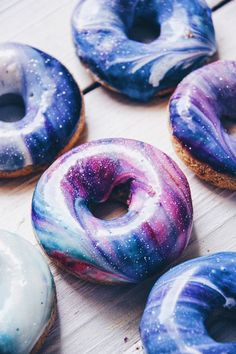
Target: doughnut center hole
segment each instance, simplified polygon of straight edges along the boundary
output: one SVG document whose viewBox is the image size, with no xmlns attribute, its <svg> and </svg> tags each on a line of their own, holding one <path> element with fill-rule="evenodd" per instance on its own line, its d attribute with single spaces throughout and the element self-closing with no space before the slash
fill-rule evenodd
<svg viewBox="0 0 236 354">
<path fill-rule="evenodd" d="M 130 185 L 131 181 L 127 181 L 129 182 L 122 183 L 114 187 L 108 199 L 104 202 L 98 203 L 94 202 L 90 202 L 88 206 L 91 212 L 96 218 L 109 221 L 110 220 L 116 219 L 121 217 L 127 213 L 129 208 L 128 205 L 128 201 L 130 194 Z"/>
<path fill-rule="evenodd" d="M 25 104 L 23 99 L 21 95 L 16 94 L 8 93 L 10 94 L 5 94 L 0 96 L 0 121 L 7 122 L 15 122 L 19 121 L 25 116 L 26 112 Z"/>
<path fill-rule="evenodd" d="M 221 343 L 234 342 L 236 343 L 236 309 L 232 310 L 233 309 L 229 310 L 225 309 L 224 310 L 215 312 L 209 317 L 206 323 L 206 327 L 209 334 L 214 340 Z"/>
<path fill-rule="evenodd" d="M 142 17 L 138 17 L 140 18 L 135 19 L 133 24 L 128 33 L 128 38 L 134 41 L 144 43 L 150 43 L 157 39 L 160 35 L 161 31 L 161 29 L 160 25 L 149 18 L 149 19 Z"/>
<path fill-rule="evenodd" d="M 228 134 L 232 136 L 236 137 L 236 117 L 234 118 L 226 116 L 222 116 L 221 119 L 221 123 L 227 133 Z"/>
</svg>

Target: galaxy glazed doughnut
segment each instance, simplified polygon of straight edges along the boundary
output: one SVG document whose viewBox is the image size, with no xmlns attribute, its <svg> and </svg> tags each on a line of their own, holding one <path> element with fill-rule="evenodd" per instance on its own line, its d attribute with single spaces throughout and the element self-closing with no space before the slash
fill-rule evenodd
<svg viewBox="0 0 236 354">
<path fill-rule="evenodd" d="M 82 278 L 86 280 L 109 283 L 117 283 L 138 282 L 157 272 L 164 266 L 181 254 L 188 241 L 192 226 L 192 206 L 190 192 L 186 178 L 176 164 L 166 155 L 150 145 L 138 141 L 118 138 L 101 140 L 81 145 L 59 158 L 43 175 L 36 186 L 32 206 L 32 219 L 37 238 L 49 256 L 61 266 Z M 127 214 L 112 220 L 102 220 L 94 217 L 89 208 L 90 202 L 101 203 L 107 200 L 114 190 L 128 184 L 130 191 L 127 202 L 129 208 Z"/>
<path fill-rule="evenodd" d="M 84 123 L 83 102 L 82 96 L 79 89 L 71 75 L 63 65 L 54 58 L 41 51 L 26 45 L 10 43 L 0 44 L 0 90 L 1 106 L 9 97 L 13 97 L 23 100 L 25 107 L 25 115 L 21 120 L 10 122 L 2 121 L 0 116 L 0 177 L 13 177 L 21 175 L 25 175 L 49 165 L 58 155 L 72 147 L 78 139 Z"/>
<path fill-rule="evenodd" d="M 211 17 L 211 11 L 204 0 L 149 0 L 99 0 L 80 0 L 74 12 L 72 20 L 73 38 L 78 56 L 84 65 L 88 67 L 98 81 L 107 86 L 132 98 L 142 101 L 147 101 L 153 96 L 163 94 L 173 89 L 179 81 L 190 72 L 205 63 L 216 51 L 215 35 Z M 160 36 L 150 43 L 145 43 L 132 39 L 131 32 L 135 27 L 140 28 L 145 27 L 144 23 L 151 25 L 156 31 L 160 29 Z"/>
<path fill-rule="evenodd" d="M 43 342 L 55 317 L 56 297 L 54 281 L 48 266 L 44 258 L 36 248 L 19 236 L 2 230 L 0 230 L 0 254 L 1 274 L 0 285 L 1 289 L 0 304 L 0 352 L 6 354 L 23 354 L 36 353 Z"/>
<path fill-rule="evenodd" d="M 184 162 L 202 179 L 222 188 L 236 189 L 236 137 L 225 129 L 221 120 L 225 118 L 229 121 L 235 122 L 236 100 L 236 61 L 219 61 L 208 65 L 192 73 L 183 80 L 179 85 L 171 99 L 170 104 L 170 118 L 174 144 L 177 152 Z"/>
<path fill-rule="evenodd" d="M 170 354 L 200 354 L 223 353 L 232 354 L 236 353 L 236 343 L 220 343 L 213 340 L 208 334 L 205 324 L 206 320 L 216 311 L 220 310 L 236 308 L 236 252 L 224 252 L 209 256 L 197 258 L 186 262 L 172 269 L 159 279 L 154 286 L 149 297 L 142 319 L 140 328 L 143 345 L 146 353 L 151 354 L 161 353 Z"/>
</svg>

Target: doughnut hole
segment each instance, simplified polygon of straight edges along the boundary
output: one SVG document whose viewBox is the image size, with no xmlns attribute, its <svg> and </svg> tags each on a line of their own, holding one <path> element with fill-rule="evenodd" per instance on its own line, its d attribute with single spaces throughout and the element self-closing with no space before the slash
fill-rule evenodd
<svg viewBox="0 0 236 354">
<path fill-rule="evenodd" d="M 152 18 L 139 17 L 134 20 L 134 21 L 131 27 L 128 32 L 128 37 L 129 39 L 137 42 L 146 43 L 150 43 L 157 39 L 160 35 L 161 29 L 160 24 L 155 22 Z"/>
<path fill-rule="evenodd" d="M 127 213 L 129 208 L 128 203 L 129 198 L 131 193 L 130 189 L 131 179 L 126 182 L 118 185 L 114 187 L 110 195 L 107 200 L 101 203 L 89 202 L 88 207 L 92 214 L 97 218 L 104 220 L 112 220 L 121 217 Z"/>
<path fill-rule="evenodd" d="M 68 200 L 72 198 L 72 204 L 78 197 L 83 199 L 91 213 L 97 218 L 105 220 L 109 220 L 116 219 L 124 215 L 128 212 L 130 199 L 132 192 L 131 185 L 134 179 L 129 172 L 130 168 L 126 161 L 122 160 L 114 160 L 113 158 L 101 156 L 91 156 L 93 157 L 79 160 L 76 165 L 72 167 L 62 182 L 63 186 L 63 190 L 71 191 L 67 196 Z"/>
<path fill-rule="evenodd" d="M 236 137 L 236 98 L 236 83 L 234 82 L 230 82 L 230 78 L 224 82 L 220 76 L 219 80 L 220 80 L 221 83 L 223 81 L 218 90 L 219 90 L 217 96 L 217 100 L 220 110 L 219 119 L 220 117 L 221 124 L 224 129 L 228 135 L 229 134 L 232 137 Z"/>
<path fill-rule="evenodd" d="M 236 344 L 236 309 L 231 309 L 229 310 L 225 309 L 221 309 L 223 310 L 213 312 L 211 316 L 207 319 L 206 323 L 206 327 L 209 334 L 216 342 L 224 343 L 231 342 L 235 342 Z"/>
<path fill-rule="evenodd" d="M 232 117 L 226 116 L 223 115 L 221 118 L 221 123 L 223 127 L 227 133 L 228 134 L 235 137 L 236 139 L 236 117 Z"/>
<path fill-rule="evenodd" d="M 22 96 L 21 96 L 17 94 L 9 93 L 0 96 L 0 121 L 5 122 L 15 122 L 19 121 L 25 116 L 26 112 L 25 104 L 23 99 Z"/>
</svg>

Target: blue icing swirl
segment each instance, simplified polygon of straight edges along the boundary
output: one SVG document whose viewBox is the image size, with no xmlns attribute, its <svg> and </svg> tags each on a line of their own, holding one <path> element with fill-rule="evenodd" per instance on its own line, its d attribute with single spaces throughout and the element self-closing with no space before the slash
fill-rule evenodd
<svg viewBox="0 0 236 354">
<path fill-rule="evenodd" d="M 204 0 L 198 1 L 194 0 L 155 0 L 147 1 L 137 0 L 133 1 L 127 0 L 103 0 L 99 1 L 91 0 L 80 0 L 75 10 L 72 19 L 73 36 L 78 56 L 87 67 L 104 83 L 114 89 L 130 97 L 141 101 L 145 101 L 163 91 L 173 89 L 180 80 L 190 72 L 203 64 L 211 56 L 215 53 L 216 49 L 214 30 L 211 17 L 211 12 Z M 153 22 L 156 27 L 160 26 L 160 36 L 150 43 L 141 43 L 129 38 L 129 34 L 132 27 L 139 19 Z"/>
<path fill-rule="evenodd" d="M 152 290 L 146 305 L 140 326 L 142 341 L 144 346 L 145 352 L 149 354 L 162 353 L 170 354 L 179 353 L 201 354 L 220 353 L 234 354 L 236 351 L 236 343 L 218 343 L 210 337 L 207 331 L 205 323 L 208 318 L 214 311 L 226 309 L 236 309 L 236 285 L 235 281 L 236 273 L 236 252 L 223 252 L 204 257 L 200 257 L 186 262 L 174 268 L 165 274 L 157 281 Z"/>
<path fill-rule="evenodd" d="M 7 43 L 0 46 L 0 72 L 1 76 L 0 91 L 0 96 L 11 94 L 19 95 L 23 98 L 25 105 L 25 115 L 21 120 L 14 122 L 10 122 L 0 121 L 0 171 L 4 171 L 13 172 L 30 166 L 39 167 L 50 164 L 67 145 L 76 132 L 81 122 L 82 106 L 82 97 L 79 89 L 72 76 L 60 62 L 46 53 L 26 45 L 11 43 Z"/>
</svg>

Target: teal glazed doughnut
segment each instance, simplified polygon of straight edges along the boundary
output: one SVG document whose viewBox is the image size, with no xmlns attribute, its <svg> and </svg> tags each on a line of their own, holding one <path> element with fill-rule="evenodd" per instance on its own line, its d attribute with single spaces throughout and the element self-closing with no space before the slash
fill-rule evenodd
<svg viewBox="0 0 236 354">
<path fill-rule="evenodd" d="M 146 101 L 155 96 L 172 90 L 188 73 L 204 64 L 216 51 L 215 35 L 211 15 L 211 11 L 204 0 L 80 0 L 73 14 L 72 21 L 72 29 L 74 42 L 78 56 L 82 62 L 102 84 L 126 95 L 131 98 L 141 101 Z M 160 36 L 150 43 L 144 43 L 131 39 L 130 33 L 136 24 L 145 21 L 156 27 L 160 27 Z"/>
<path fill-rule="evenodd" d="M 0 353 L 5 354 L 28 354 L 37 351 L 42 344 L 47 333 L 55 317 L 56 297 L 55 287 L 52 275 L 44 258 L 38 250 L 20 236 L 10 233 L 6 231 L 0 230 L 0 256 L 1 272 L 0 285 L 1 289 L 0 296 Z"/>
<path fill-rule="evenodd" d="M 157 272 L 181 254 L 188 242 L 192 226 L 192 205 L 190 192 L 187 180 L 181 171 L 171 158 L 152 146 L 139 141 L 117 138 L 90 142 L 72 150 L 57 160 L 41 177 L 35 189 L 32 205 L 32 221 L 38 240 L 50 257 L 59 265 L 85 280 L 108 283 L 136 283 L 148 277 Z M 96 218 L 90 211 L 89 206 L 90 202 L 101 203 L 107 200 L 120 187 L 129 185 L 128 212 L 123 216 L 109 221 Z"/>
<path fill-rule="evenodd" d="M 178 86 L 170 101 L 170 120 L 173 139 L 177 152 L 187 165 L 201 178 L 219 187 L 236 190 L 236 137 L 227 131 L 222 123 L 222 117 L 235 123 L 236 99 L 236 61 L 217 61 L 195 71 L 186 77 Z"/>
<path fill-rule="evenodd" d="M 25 175 L 43 168 L 51 163 L 58 155 L 72 147 L 78 138 L 84 122 L 83 111 L 83 100 L 79 88 L 70 74 L 67 70 L 59 61 L 47 54 L 41 51 L 26 45 L 11 43 L 0 44 L 0 96 L 2 101 L 10 95 L 14 95 L 23 99 L 25 107 L 25 115 L 21 120 L 10 122 L 2 121 L 0 116 L 0 177 L 13 177 L 21 175 Z"/>
<path fill-rule="evenodd" d="M 149 296 L 140 325 L 141 336 L 146 354 L 154 354 L 158 353 L 167 354 L 236 354 L 236 343 L 221 343 L 217 342 L 210 337 L 205 326 L 206 321 L 215 311 L 227 309 L 232 310 L 236 309 L 236 252 L 223 252 L 209 256 L 197 258 L 186 262 L 174 268 L 162 276 L 155 284 Z"/>
</svg>

